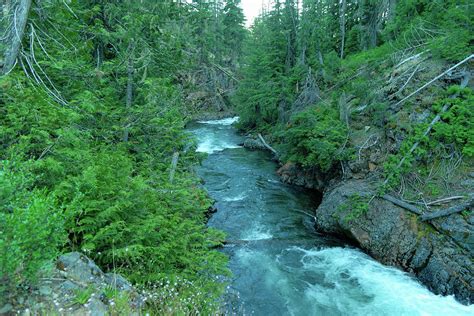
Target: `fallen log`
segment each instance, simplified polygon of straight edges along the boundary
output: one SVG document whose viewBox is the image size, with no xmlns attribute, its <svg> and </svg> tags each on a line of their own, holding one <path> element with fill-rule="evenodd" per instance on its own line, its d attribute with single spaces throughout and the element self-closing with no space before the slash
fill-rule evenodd
<svg viewBox="0 0 474 316">
<path fill-rule="evenodd" d="M 278 152 L 269 145 L 268 144 L 264 139 L 263 137 L 259 132 L 258 136 L 263 145 L 269 150 L 277 156 L 278 156 Z"/>
<path fill-rule="evenodd" d="M 447 203 L 453 200 L 458 199 L 463 199 L 466 197 L 464 196 L 455 196 L 451 197 L 445 198 L 430 202 L 429 201 L 426 205 L 430 206 L 433 205 L 441 204 L 443 203 Z"/>
<path fill-rule="evenodd" d="M 434 126 L 441 118 L 442 114 L 446 112 L 451 107 L 451 103 L 446 103 L 443 107 L 441 111 L 435 117 L 428 126 L 423 135 L 423 138 L 429 135 Z M 416 149 L 420 143 L 420 141 L 416 141 L 410 149 L 408 154 L 405 155 L 400 161 L 397 166 L 397 170 L 398 169 L 403 165 L 409 154 L 410 156 Z M 461 88 L 465 88 L 468 84 L 470 79 L 470 75 L 466 75 L 461 83 Z M 455 99 L 458 95 L 458 93 L 454 94 L 449 98 Z M 390 178 L 386 178 L 383 184 L 385 185 L 388 183 L 389 179 Z M 474 54 L 464 60 L 465 61 L 469 60 L 474 57 Z M 401 102 L 397 103 L 398 104 Z"/>
<path fill-rule="evenodd" d="M 418 215 L 422 215 L 424 213 L 423 212 L 414 206 L 410 204 L 396 198 L 390 195 L 386 194 L 382 196 L 382 198 L 394 204 L 410 211 Z"/>
<path fill-rule="evenodd" d="M 474 206 L 474 198 L 471 197 L 468 201 L 442 210 L 436 211 L 432 213 L 428 213 L 421 216 L 421 220 L 424 221 L 432 220 L 438 218 L 448 216 L 452 214 L 458 213 L 471 208 Z"/>
</svg>

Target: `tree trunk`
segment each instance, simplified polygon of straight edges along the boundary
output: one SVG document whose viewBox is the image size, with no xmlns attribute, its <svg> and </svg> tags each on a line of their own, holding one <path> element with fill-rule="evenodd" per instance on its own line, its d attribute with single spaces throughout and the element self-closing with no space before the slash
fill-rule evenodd
<svg viewBox="0 0 474 316">
<path fill-rule="evenodd" d="M 341 5 L 340 10 L 340 21 L 341 39 L 340 58 L 344 58 L 345 35 L 346 27 L 346 16 L 345 18 L 346 12 L 346 0 L 342 0 L 340 4 Z"/>
<path fill-rule="evenodd" d="M 326 78 L 326 74 L 324 64 L 323 56 L 320 49 L 319 49 L 317 53 L 318 53 L 318 58 L 321 68 L 321 74 L 324 79 Z"/>
<path fill-rule="evenodd" d="M 133 47 L 132 49 L 133 44 L 130 44 L 129 48 L 131 48 L 130 51 L 130 55 L 128 59 L 127 74 L 126 100 L 126 114 L 128 118 L 130 110 L 133 100 L 133 76 L 134 72 L 133 61 Z M 128 143 L 129 137 L 129 124 L 127 124 L 124 129 L 123 141 Z"/>
<path fill-rule="evenodd" d="M 389 0 L 388 17 L 388 21 L 392 21 L 394 18 L 396 14 L 396 10 L 397 0 Z"/>
<path fill-rule="evenodd" d="M 3 18 L 6 20 L 6 26 L 10 20 L 7 17 L 11 16 L 11 29 L 6 29 L 4 34 L 0 34 L 2 39 L 2 43 L 4 46 L 4 50 L 0 57 L 4 61 L 0 60 L 0 74 L 4 75 L 10 72 L 15 65 L 25 30 L 31 5 L 32 0 L 18 0 L 14 1 L 7 1 L 7 3 L 2 6 L 3 12 L 7 12 Z"/>
<path fill-rule="evenodd" d="M 173 183 L 176 170 L 178 162 L 179 156 L 179 152 L 175 152 L 173 155 L 171 165 L 169 177 L 169 181 L 171 184 Z"/>
</svg>

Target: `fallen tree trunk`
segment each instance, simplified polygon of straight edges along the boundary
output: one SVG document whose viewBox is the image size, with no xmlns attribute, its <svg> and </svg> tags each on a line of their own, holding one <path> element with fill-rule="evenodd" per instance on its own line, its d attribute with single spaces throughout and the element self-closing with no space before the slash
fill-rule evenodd
<svg viewBox="0 0 474 316">
<path fill-rule="evenodd" d="M 446 103 L 443 107 L 441 111 L 435 117 L 428 126 L 423 135 L 423 137 L 424 137 L 428 136 L 436 123 L 441 119 L 442 114 L 446 112 L 451 107 L 451 103 Z M 465 88 L 468 84 L 470 79 L 470 75 L 468 74 L 467 74 L 461 83 L 461 88 Z M 409 155 L 411 155 L 416 149 L 420 143 L 420 141 L 418 141 L 413 144 L 409 151 Z M 400 161 L 397 166 L 398 170 L 403 164 L 407 158 L 408 155 L 405 155 Z M 458 92 L 450 97 L 452 99 L 456 98 L 458 96 Z M 384 182 L 384 186 L 388 183 L 389 179 L 387 177 Z M 474 54 L 469 57 L 469 58 L 473 58 Z M 467 60 L 469 59 L 464 59 Z"/>
<path fill-rule="evenodd" d="M 258 136 L 263 145 L 269 150 L 277 156 L 278 156 L 278 152 L 269 145 L 268 144 L 264 139 L 263 137 L 259 132 Z"/>
<path fill-rule="evenodd" d="M 438 218 L 448 216 L 452 214 L 458 213 L 471 208 L 474 206 L 474 198 L 471 197 L 470 200 L 460 204 L 441 210 L 431 213 L 425 214 L 421 216 L 421 220 L 424 221 L 432 220 Z"/>
<path fill-rule="evenodd" d="M 406 97 L 401 100 L 394 105 L 395 107 L 401 104 L 430 85 L 461 65 L 469 61 L 474 58 L 474 54 L 471 54 L 471 55 L 467 57 L 463 60 L 450 68 L 434 78 L 415 91 L 410 94 Z"/>
<path fill-rule="evenodd" d="M 421 210 L 410 204 L 396 198 L 390 195 L 386 194 L 382 197 L 382 198 L 394 204 L 410 211 L 418 215 L 422 215 L 423 214 Z"/>
</svg>

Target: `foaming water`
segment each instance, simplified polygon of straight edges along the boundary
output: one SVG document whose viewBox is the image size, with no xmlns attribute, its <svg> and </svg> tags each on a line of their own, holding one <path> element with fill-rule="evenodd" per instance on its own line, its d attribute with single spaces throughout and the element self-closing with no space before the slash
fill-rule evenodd
<svg viewBox="0 0 474 316">
<path fill-rule="evenodd" d="M 340 312 L 355 315 L 474 315 L 474 305 L 465 306 L 459 303 L 451 296 L 443 297 L 432 293 L 418 282 L 402 271 L 382 265 L 356 249 L 338 247 L 334 248 L 306 250 L 298 247 L 292 247 L 289 251 L 302 254 L 300 261 L 304 270 L 311 271 L 322 271 L 324 281 L 317 283 L 307 282 L 307 286 L 304 292 L 305 298 L 316 305 L 327 306 L 337 306 Z"/>
<path fill-rule="evenodd" d="M 221 120 L 213 120 L 203 121 L 199 121 L 197 122 L 203 124 L 216 125 L 221 125 L 228 126 L 233 124 L 239 121 L 239 117 L 236 116 L 236 117 L 220 119 Z"/>
<path fill-rule="evenodd" d="M 464 306 L 450 296 L 446 297 L 435 295 L 417 281 L 402 271 L 382 265 L 360 251 L 345 246 L 341 241 L 315 233 L 313 219 L 306 214 L 314 214 L 314 193 L 283 185 L 275 174 L 276 166 L 265 152 L 244 150 L 238 145 L 244 140 L 237 135 L 232 125 L 238 118 L 199 122 L 190 129 L 198 138 L 198 151 L 210 153 L 198 171 L 205 182 L 205 187 L 215 200 L 218 211 L 209 219 L 209 226 L 226 231 L 228 240 L 236 242 L 222 250 L 230 256 L 229 266 L 233 273 L 229 293 L 239 293 L 246 314 L 261 315 L 294 315 L 298 316 L 325 315 L 421 315 L 474 315 L 474 306 Z"/>
<path fill-rule="evenodd" d="M 235 202 L 244 200 L 247 196 L 245 193 L 241 193 L 236 196 L 232 197 L 225 197 L 224 196 L 223 201 L 228 202 Z"/>
<path fill-rule="evenodd" d="M 229 118 L 217 120 L 202 121 L 198 121 L 200 128 L 194 129 L 193 131 L 198 139 L 198 146 L 196 151 L 211 154 L 223 151 L 226 149 L 231 149 L 242 148 L 238 145 L 238 141 L 231 125 L 237 122 L 239 118 L 234 116 L 233 118 Z"/>
<path fill-rule="evenodd" d="M 231 143 L 230 143 L 223 141 L 219 141 L 215 139 L 210 136 L 210 137 L 204 140 L 203 142 L 199 143 L 196 151 L 198 152 L 202 152 L 210 154 L 222 151 L 226 149 L 238 148 L 242 147 Z"/>
<path fill-rule="evenodd" d="M 249 241 L 266 240 L 271 239 L 273 236 L 268 228 L 261 224 L 257 223 L 258 224 L 255 224 L 249 229 L 243 232 L 242 235 L 241 240 Z"/>
</svg>

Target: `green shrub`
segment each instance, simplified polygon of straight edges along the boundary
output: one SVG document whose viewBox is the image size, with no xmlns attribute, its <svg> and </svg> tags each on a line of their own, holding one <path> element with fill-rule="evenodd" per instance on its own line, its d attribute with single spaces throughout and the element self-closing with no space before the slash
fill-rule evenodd
<svg viewBox="0 0 474 316">
<path fill-rule="evenodd" d="M 283 133 L 284 138 L 288 153 L 284 160 L 298 163 L 306 167 L 318 166 L 324 171 L 328 171 L 335 162 L 342 159 L 348 153 L 342 148 L 347 138 L 347 128 L 339 119 L 339 112 L 330 107 L 318 106 L 309 109 L 293 116 L 287 128 Z"/>
<path fill-rule="evenodd" d="M 64 227 L 64 218 L 55 206 L 55 201 L 52 195 L 43 190 L 29 190 L 27 176 L 21 170 L 14 170 L 12 161 L 0 161 L 0 254 L 0 268 L 1 278 L 0 297 L 6 298 L 30 287 L 36 283 L 39 272 L 46 269 L 51 265 L 53 260 L 59 253 L 60 248 L 65 242 L 67 237 Z"/>
<path fill-rule="evenodd" d="M 384 165 L 385 175 L 388 180 L 387 183 L 392 186 L 398 185 L 400 180 L 401 175 L 411 170 L 416 161 L 420 164 L 426 163 L 426 158 L 431 157 L 435 151 L 444 150 L 448 150 L 450 146 L 458 150 L 468 157 L 474 156 L 474 122 L 473 118 L 474 108 L 474 99 L 472 91 L 470 88 L 461 89 L 457 86 L 453 86 L 445 91 L 445 96 L 438 101 L 433 106 L 434 112 L 440 113 L 442 108 L 447 105 L 449 110 L 441 114 L 441 120 L 434 125 L 430 134 L 424 135 L 428 127 L 428 122 L 421 123 L 414 126 L 412 130 L 402 143 L 397 154 L 389 156 L 386 163 Z M 416 142 L 418 145 L 414 151 L 410 153 L 411 149 Z M 399 166 L 401 160 L 405 159 L 401 165 Z M 449 97 L 457 94 L 456 98 Z"/>
<path fill-rule="evenodd" d="M 452 95 L 459 92 L 459 96 L 455 98 L 445 98 L 437 102 L 434 107 L 435 111 L 439 111 L 444 105 L 449 105 L 449 110 L 441 115 L 441 119 L 434 127 L 433 135 L 435 139 L 445 144 L 453 144 L 457 146 L 463 154 L 469 157 L 474 157 L 474 95 L 470 88 L 460 89 L 457 87 L 453 87 L 447 90 L 447 95 Z"/>
<path fill-rule="evenodd" d="M 350 222 L 354 220 L 359 218 L 367 213 L 369 209 L 369 198 L 358 194 L 352 194 L 347 201 L 339 206 L 337 210 L 339 212 L 347 212 L 343 219 L 346 222 Z M 337 216 L 335 212 L 335 218 Z"/>
</svg>

